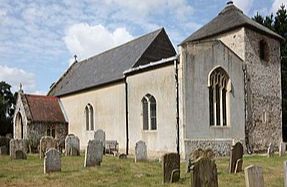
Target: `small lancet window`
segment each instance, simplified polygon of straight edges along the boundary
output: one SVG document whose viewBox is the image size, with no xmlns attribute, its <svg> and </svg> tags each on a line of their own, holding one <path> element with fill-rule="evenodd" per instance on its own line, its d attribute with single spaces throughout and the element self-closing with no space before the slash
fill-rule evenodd
<svg viewBox="0 0 287 187">
<path fill-rule="evenodd" d="M 142 108 L 143 126 L 143 130 L 156 130 L 157 128 L 157 124 L 156 113 L 157 115 L 156 108 L 156 100 L 152 95 L 148 94 L 142 98 Z"/>
<path fill-rule="evenodd" d="M 211 72 L 209 78 L 209 106 L 210 122 L 210 126 L 227 126 L 227 95 L 228 97 L 227 88 L 229 80 L 229 76 L 228 75 L 224 69 L 220 67 L 218 67 Z"/>
<path fill-rule="evenodd" d="M 94 111 L 92 105 L 88 104 L 85 108 L 85 112 L 86 124 L 86 129 L 87 131 L 96 129 L 94 127 Z"/>
<path fill-rule="evenodd" d="M 268 55 L 269 51 L 267 50 L 269 50 L 267 42 L 264 40 L 260 40 L 259 45 L 259 55 L 261 60 L 268 61 L 268 57 L 269 53 Z"/>
</svg>

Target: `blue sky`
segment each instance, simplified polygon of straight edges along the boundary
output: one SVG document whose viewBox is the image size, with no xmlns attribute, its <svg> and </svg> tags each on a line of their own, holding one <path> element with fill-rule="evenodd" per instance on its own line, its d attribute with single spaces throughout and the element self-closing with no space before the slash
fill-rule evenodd
<svg viewBox="0 0 287 187">
<path fill-rule="evenodd" d="M 218 12 L 224 8 L 227 0 L 114 0 L 7 0 L 0 0 L 0 79 L 5 81 L 12 85 L 12 91 L 18 90 L 19 84 L 21 82 L 26 93 L 46 94 L 51 84 L 58 79 L 69 66 L 73 60 L 73 55 L 77 54 L 79 60 L 95 55 L 105 50 L 157 29 L 161 27 L 165 28 L 170 38 L 175 46 L 200 27 L 205 24 L 218 14 Z M 253 16 L 258 12 L 263 15 L 266 15 L 276 11 L 282 3 L 287 4 L 285 0 L 234 0 L 234 4 L 240 8 L 249 16 Z"/>
</svg>

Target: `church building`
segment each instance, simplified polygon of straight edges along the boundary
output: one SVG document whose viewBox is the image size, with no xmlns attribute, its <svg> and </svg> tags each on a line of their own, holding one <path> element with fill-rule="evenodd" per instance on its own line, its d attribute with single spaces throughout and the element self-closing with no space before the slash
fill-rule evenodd
<svg viewBox="0 0 287 187">
<path fill-rule="evenodd" d="M 284 39 L 279 35 L 257 23 L 245 15 L 232 2 L 228 2 L 226 6 L 214 19 L 192 34 L 179 44 L 177 53 L 164 29 L 162 28 L 102 53 L 79 62 L 75 61 L 61 77 L 52 85 L 47 97 L 55 97 L 59 99 L 62 111 L 68 122 L 68 133 L 77 135 L 80 139 L 81 149 L 85 148 L 89 139 L 94 139 L 94 133 L 98 128 L 105 131 L 107 140 L 118 140 L 120 151 L 133 154 L 136 142 L 142 140 L 147 144 L 148 157 L 157 157 L 167 152 L 179 152 L 184 159 L 195 148 L 211 148 L 219 155 L 229 154 L 232 143 L 238 141 L 243 143 L 247 152 L 258 152 L 266 150 L 270 142 L 277 146 L 282 140 L 282 128 L 280 42 Z"/>
</svg>

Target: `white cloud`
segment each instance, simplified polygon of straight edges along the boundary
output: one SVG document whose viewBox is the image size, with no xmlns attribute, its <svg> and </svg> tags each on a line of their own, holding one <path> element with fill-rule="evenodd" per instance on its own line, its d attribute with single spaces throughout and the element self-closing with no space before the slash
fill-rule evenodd
<svg viewBox="0 0 287 187">
<path fill-rule="evenodd" d="M 134 37 L 124 28 L 118 28 L 113 31 L 109 31 L 108 29 L 101 25 L 90 25 L 86 23 L 78 23 L 69 27 L 64 38 L 63 38 L 67 47 L 72 54 L 76 54 L 80 60 L 81 59 L 86 58 L 99 53 L 116 46 L 124 43 L 132 39 Z M 72 60 L 70 60 L 71 65 Z"/>
<path fill-rule="evenodd" d="M 24 90 L 29 92 L 29 91 L 33 90 L 36 86 L 35 75 L 32 73 L 26 72 L 25 70 L 16 68 L 12 68 L 7 66 L 4 66 L 0 65 L 0 81 L 4 81 L 11 85 L 13 91 L 17 91 L 19 88 L 20 83 L 22 83 L 23 87 Z"/>
<path fill-rule="evenodd" d="M 286 5 L 285 6 L 286 9 L 287 4 L 286 0 L 274 0 L 272 4 L 272 6 L 270 12 L 272 13 L 276 13 L 282 4 Z"/>
<path fill-rule="evenodd" d="M 250 9 L 251 10 L 254 0 L 234 0 L 233 3 L 241 9 L 245 14 L 249 14 Z"/>
</svg>

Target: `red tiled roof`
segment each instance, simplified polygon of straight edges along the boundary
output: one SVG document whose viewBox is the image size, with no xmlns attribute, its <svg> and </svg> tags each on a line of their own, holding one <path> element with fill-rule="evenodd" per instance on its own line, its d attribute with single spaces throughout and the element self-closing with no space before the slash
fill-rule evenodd
<svg viewBox="0 0 287 187">
<path fill-rule="evenodd" d="M 27 102 L 31 115 L 32 121 L 35 122 L 57 122 L 66 123 L 65 117 L 59 104 L 58 98 L 53 96 L 45 96 L 35 95 L 25 94 L 25 95 Z"/>
</svg>

